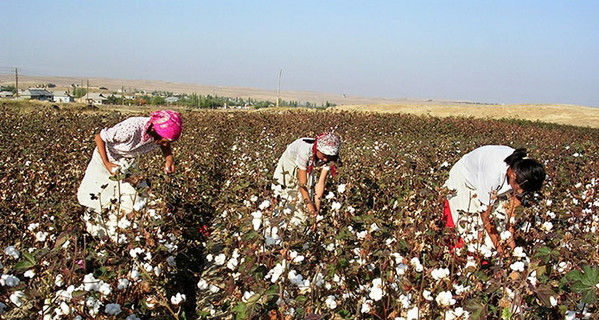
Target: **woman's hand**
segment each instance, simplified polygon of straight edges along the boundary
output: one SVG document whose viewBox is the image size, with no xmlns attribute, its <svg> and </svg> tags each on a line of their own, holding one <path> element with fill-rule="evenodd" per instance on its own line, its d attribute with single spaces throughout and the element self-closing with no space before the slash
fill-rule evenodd
<svg viewBox="0 0 599 320">
<path fill-rule="evenodd" d="M 111 162 L 105 162 L 104 165 L 108 171 L 111 175 L 115 175 L 119 172 L 120 166 Z"/>
<path fill-rule="evenodd" d="M 167 159 L 165 163 L 164 170 L 165 173 L 170 174 L 174 173 L 175 171 L 175 166 L 173 160 L 169 161 L 169 159 Z"/>
<path fill-rule="evenodd" d="M 318 214 L 318 210 L 314 204 L 312 203 L 308 203 L 307 206 L 309 212 L 312 216 L 316 216 Z"/>
</svg>

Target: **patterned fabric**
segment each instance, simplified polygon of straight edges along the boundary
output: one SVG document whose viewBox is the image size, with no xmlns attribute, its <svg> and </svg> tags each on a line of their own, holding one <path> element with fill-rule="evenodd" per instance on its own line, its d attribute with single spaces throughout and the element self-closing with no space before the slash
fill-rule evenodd
<svg viewBox="0 0 599 320">
<path fill-rule="evenodd" d="M 159 147 L 146 132 L 150 123 L 150 117 L 131 117 L 110 128 L 101 129 L 100 136 L 105 143 L 108 157 L 111 162 L 115 162 L 122 158 L 135 158 L 141 155 L 149 152 Z"/>
<path fill-rule="evenodd" d="M 316 137 L 316 146 L 317 150 L 323 153 L 323 154 L 333 156 L 338 154 L 341 143 L 339 137 L 331 133 L 322 133 Z"/>
<path fill-rule="evenodd" d="M 151 122 L 155 131 L 162 137 L 167 139 L 171 141 L 175 141 L 180 137 L 182 130 L 182 121 L 180 113 L 170 110 L 160 110 L 151 113 Z"/>
</svg>

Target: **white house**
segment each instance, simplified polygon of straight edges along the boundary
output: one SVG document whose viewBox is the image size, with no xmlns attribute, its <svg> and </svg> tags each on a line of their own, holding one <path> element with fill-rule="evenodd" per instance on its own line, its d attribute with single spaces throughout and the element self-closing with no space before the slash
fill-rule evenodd
<svg viewBox="0 0 599 320">
<path fill-rule="evenodd" d="M 65 103 L 74 102 L 74 97 L 65 91 L 54 91 L 53 94 L 53 102 L 61 103 Z"/>
<path fill-rule="evenodd" d="M 80 102 L 97 105 L 95 104 L 105 104 L 107 100 L 107 96 L 106 98 L 102 93 L 98 93 L 92 92 L 94 93 L 88 93 L 77 100 Z"/>
<path fill-rule="evenodd" d="M 9 91 L 0 91 L 0 98 L 11 98 L 13 96 L 13 92 Z"/>
</svg>

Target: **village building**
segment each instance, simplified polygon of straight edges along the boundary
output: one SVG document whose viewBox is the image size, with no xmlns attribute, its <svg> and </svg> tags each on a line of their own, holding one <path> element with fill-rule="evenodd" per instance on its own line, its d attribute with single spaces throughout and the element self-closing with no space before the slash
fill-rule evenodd
<svg viewBox="0 0 599 320">
<path fill-rule="evenodd" d="M 22 99 L 38 100 L 43 101 L 52 101 L 53 97 L 52 93 L 45 89 L 35 88 L 30 88 L 28 89 L 23 91 L 19 93 L 19 98 Z"/>
<path fill-rule="evenodd" d="M 53 94 L 53 102 L 62 103 L 67 103 L 74 102 L 74 97 L 69 94 L 68 92 L 64 91 L 54 91 Z"/>
<path fill-rule="evenodd" d="M 101 93 L 97 93 L 93 92 L 95 93 L 89 93 L 85 95 L 78 99 L 77 98 L 77 102 L 80 102 L 95 105 L 101 105 L 106 103 L 108 98 Z"/>
<path fill-rule="evenodd" d="M 12 93 L 14 92 L 8 91 L 0 91 L 0 98 L 12 98 L 14 94 Z"/>
</svg>

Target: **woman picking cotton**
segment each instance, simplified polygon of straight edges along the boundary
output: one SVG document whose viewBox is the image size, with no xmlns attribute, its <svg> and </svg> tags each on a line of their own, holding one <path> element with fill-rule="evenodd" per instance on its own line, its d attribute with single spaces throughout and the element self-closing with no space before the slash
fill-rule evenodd
<svg viewBox="0 0 599 320">
<path fill-rule="evenodd" d="M 165 161 L 163 170 L 167 173 L 175 172 L 174 158 L 171 144 L 180 137 L 182 130 L 182 122 L 181 115 L 177 112 L 169 110 L 159 110 L 151 113 L 151 117 L 131 117 L 110 128 L 105 128 L 95 135 L 96 146 L 77 194 L 79 203 L 89 208 L 88 212 L 101 213 L 103 209 L 117 209 L 123 212 L 130 212 L 135 209 L 140 209 L 145 203 L 144 197 L 139 194 L 131 183 L 111 177 L 124 173 L 131 168 L 136 166 L 138 157 L 160 147 Z"/>
<path fill-rule="evenodd" d="M 327 178 L 329 174 L 336 175 L 336 164 L 339 160 L 340 138 L 332 133 L 323 133 L 314 138 L 300 138 L 289 144 L 279 160 L 273 176 L 275 182 L 272 186 L 275 195 L 286 201 L 302 200 L 305 204 L 305 207 L 310 214 L 314 216 L 320 212 L 322 195 L 324 194 Z M 316 178 L 316 174 L 319 169 L 320 175 Z"/>
<path fill-rule="evenodd" d="M 495 248 L 499 253 L 503 253 L 507 244 L 512 250 L 515 246 L 513 238 L 514 234 L 515 208 L 522 205 L 522 196 L 540 190 L 545 179 L 546 174 L 543 166 L 535 160 L 527 158 L 526 149 L 514 149 L 508 146 L 488 145 L 477 148 L 465 155 L 450 169 L 449 178 L 443 185 L 454 192 L 445 201 L 444 219 L 447 227 L 455 227 L 462 238 L 460 242 L 485 244 L 486 248 L 491 249 Z M 502 232 L 506 237 L 502 240 L 501 236 Z M 462 243 L 458 243 L 457 247 L 461 247 Z"/>
</svg>

